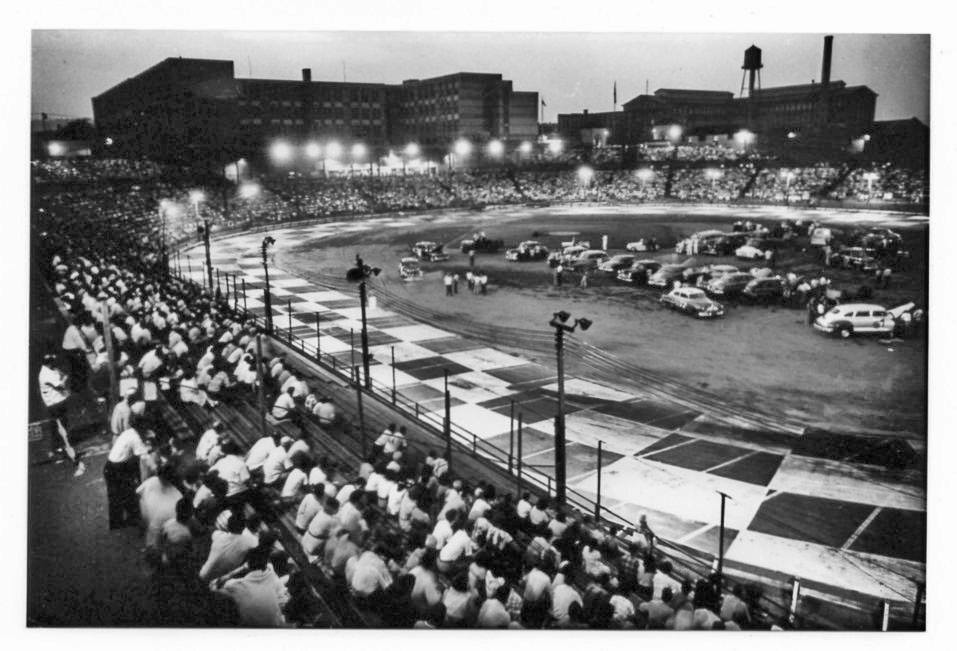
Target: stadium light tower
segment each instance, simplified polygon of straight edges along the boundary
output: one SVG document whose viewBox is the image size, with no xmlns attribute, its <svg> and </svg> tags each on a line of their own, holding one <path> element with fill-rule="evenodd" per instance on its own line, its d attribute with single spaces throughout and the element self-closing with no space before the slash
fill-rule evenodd
<svg viewBox="0 0 957 651">
<path fill-rule="evenodd" d="M 239 194 L 242 199 L 252 199 L 259 195 L 261 188 L 257 183 L 250 181 L 241 184 L 239 188 Z"/>
<path fill-rule="evenodd" d="M 199 204 L 207 198 L 201 190 L 194 190 L 189 193 L 189 198 L 194 207 L 197 221 L 197 230 L 203 239 L 205 253 L 207 285 L 211 294 L 213 291 L 213 273 L 211 263 L 210 240 L 210 230 L 208 218 L 201 217 Z"/>
<path fill-rule="evenodd" d="M 463 159 L 469 156 L 472 150 L 472 145 L 470 141 L 465 138 L 459 138 L 453 145 L 452 150 L 449 155 L 449 168 L 450 172 L 454 168 L 457 158 Z"/>
<path fill-rule="evenodd" d="M 368 337 L 366 312 L 367 294 L 366 280 L 377 275 L 382 271 L 377 267 L 371 267 L 365 264 L 357 252 L 355 266 L 348 270 L 346 276 L 347 280 L 359 283 L 361 318 L 361 335 L 363 378 L 365 388 L 371 391 L 371 378 L 369 373 L 370 357 L 368 346 Z"/>
<path fill-rule="evenodd" d="M 667 137 L 673 144 L 677 144 L 680 140 L 683 134 L 683 130 L 681 126 L 677 124 L 673 124 L 668 128 L 667 133 Z"/>
<path fill-rule="evenodd" d="M 554 139 L 548 142 L 548 151 L 553 155 L 557 155 L 561 153 L 564 147 L 563 142 L 559 139 Z"/>
<path fill-rule="evenodd" d="M 531 154 L 533 149 L 533 144 L 529 141 L 523 141 L 519 146 L 519 151 L 522 156 L 527 156 Z"/>
<path fill-rule="evenodd" d="M 321 147 L 318 143 L 314 142 L 310 142 L 305 145 L 304 150 L 307 157 L 312 160 L 317 160 L 321 157 L 322 153 Z"/>
<path fill-rule="evenodd" d="M 406 175 L 406 167 L 409 160 L 417 158 L 420 153 L 420 148 L 418 144 L 414 142 L 409 142 L 403 150 L 404 155 L 402 159 L 403 167 L 403 175 Z"/>
<path fill-rule="evenodd" d="M 493 139 L 487 144 L 487 152 L 490 157 L 496 160 L 501 159 L 505 151 L 505 147 L 501 140 Z"/>
<path fill-rule="evenodd" d="M 564 341 L 565 333 L 573 333 L 578 326 L 584 332 L 591 327 L 592 321 L 586 318 L 579 318 L 569 322 L 572 316 L 566 311 L 555 312 L 549 323 L 555 330 L 555 345 L 557 357 L 558 403 L 554 426 L 555 434 L 555 462 L 556 500 L 561 505 L 565 504 L 566 492 L 566 450 L 564 404 Z"/>
<path fill-rule="evenodd" d="M 270 157 L 273 162 L 279 165 L 287 165 L 292 161 L 294 154 L 293 147 L 287 142 L 282 140 L 278 140 L 270 146 Z"/>
</svg>

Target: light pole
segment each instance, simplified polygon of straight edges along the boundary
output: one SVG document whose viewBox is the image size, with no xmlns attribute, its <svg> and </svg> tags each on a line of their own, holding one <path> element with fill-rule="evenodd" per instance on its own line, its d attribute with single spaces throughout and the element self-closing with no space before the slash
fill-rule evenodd
<svg viewBox="0 0 957 651">
<path fill-rule="evenodd" d="M 555 421 L 555 463 L 556 499 L 559 504 L 564 504 L 566 495 L 566 452 L 564 402 L 564 337 L 566 332 L 572 333 L 579 325 L 584 332 L 592 325 L 592 321 L 586 318 L 576 319 L 569 324 L 571 316 L 567 311 L 555 312 L 549 323 L 555 330 L 555 345 L 557 357 L 558 395 L 558 406 Z"/>
<path fill-rule="evenodd" d="M 720 491 L 716 491 L 720 496 L 721 500 L 720 515 L 719 541 L 717 575 L 718 576 L 719 590 L 723 582 L 724 539 L 725 529 L 725 504 L 727 499 L 730 499 L 730 496 Z"/>
<path fill-rule="evenodd" d="M 371 267 L 365 264 L 357 252 L 355 266 L 348 270 L 346 275 L 347 280 L 359 283 L 361 323 L 361 342 L 362 350 L 363 382 L 366 389 L 371 391 L 371 378 L 369 373 L 370 357 L 368 346 L 368 337 L 366 312 L 367 294 L 366 282 L 370 277 L 377 276 L 382 270 L 377 267 Z"/>
<path fill-rule="evenodd" d="M 163 273 L 168 278 L 170 273 L 167 238 L 167 200 L 163 199 L 160 203 L 159 210 L 161 221 L 161 263 L 164 269 Z"/>
<path fill-rule="evenodd" d="M 262 242 L 261 249 L 262 261 L 265 277 L 265 286 L 264 299 L 266 328 L 267 332 L 272 333 L 273 326 L 272 319 L 271 293 L 268 268 L 268 248 L 276 242 L 272 236 L 266 236 Z"/>
<path fill-rule="evenodd" d="M 210 243 L 209 234 L 209 220 L 201 217 L 199 206 L 200 202 L 204 200 L 205 196 L 203 192 L 197 190 L 190 193 L 190 199 L 194 206 L 197 221 L 202 220 L 202 225 L 197 226 L 202 235 L 205 252 L 207 285 L 211 294 L 213 293 L 213 275 L 211 263 Z"/>
</svg>

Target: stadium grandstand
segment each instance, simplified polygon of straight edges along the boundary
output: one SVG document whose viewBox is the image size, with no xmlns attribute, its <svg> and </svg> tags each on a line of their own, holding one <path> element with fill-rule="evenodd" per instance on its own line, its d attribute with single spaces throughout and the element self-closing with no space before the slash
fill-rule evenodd
<svg viewBox="0 0 957 651">
<path fill-rule="evenodd" d="M 806 628 L 864 629 L 921 626 L 911 605 L 807 598 L 799 609 L 796 588 L 786 582 L 732 578 L 656 536 L 654 518 L 625 522 L 608 518 L 591 503 L 557 500 L 553 486 L 479 453 L 451 435 L 364 389 L 359 365 L 343 364 L 286 336 L 263 310 L 247 310 L 229 289 L 200 283 L 174 259 L 177 249 L 196 242 L 199 225 L 211 236 L 307 220 L 356 220 L 383 213 L 533 204 L 608 203 L 899 206 L 927 205 L 927 171 L 849 159 L 802 165 L 710 144 L 646 149 L 627 165 L 611 150 L 549 151 L 547 147 L 515 166 L 468 166 L 425 172 L 305 174 L 249 170 L 238 180 L 148 160 L 43 158 L 32 161 L 32 248 L 38 296 L 58 307 L 39 350 L 52 406 L 70 394 L 70 413 L 53 409 L 37 443 L 55 457 L 65 448 L 79 476 L 92 464 L 77 442 L 108 422 L 106 467 L 110 529 L 142 528 L 142 558 L 156 605 L 155 625 L 449 628 L 756 629 Z M 34 623 L 67 623 L 50 615 Z"/>
</svg>

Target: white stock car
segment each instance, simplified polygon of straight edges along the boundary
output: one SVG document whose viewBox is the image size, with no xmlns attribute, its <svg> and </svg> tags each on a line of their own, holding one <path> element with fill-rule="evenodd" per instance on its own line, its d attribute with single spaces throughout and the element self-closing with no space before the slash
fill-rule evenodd
<svg viewBox="0 0 957 651">
<path fill-rule="evenodd" d="M 723 306 L 707 297 L 703 290 L 693 287 L 682 287 L 673 290 L 661 297 L 660 301 L 673 309 L 701 318 L 714 318 L 724 315 L 725 311 Z"/>
<path fill-rule="evenodd" d="M 814 325 L 816 329 L 829 334 L 836 334 L 843 338 L 847 338 L 856 333 L 873 333 L 888 334 L 893 332 L 895 324 L 894 314 L 882 306 L 874 304 L 850 303 L 836 306 L 815 320 Z"/>
</svg>

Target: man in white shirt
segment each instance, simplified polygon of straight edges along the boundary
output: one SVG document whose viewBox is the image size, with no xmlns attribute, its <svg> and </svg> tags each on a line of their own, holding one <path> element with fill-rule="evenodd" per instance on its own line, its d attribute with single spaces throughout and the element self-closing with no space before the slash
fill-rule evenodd
<svg viewBox="0 0 957 651">
<path fill-rule="evenodd" d="M 275 448 L 277 444 L 275 439 L 272 435 L 266 434 L 259 439 L 250 449 L 247 453 L 245 459 L 246 465 L 251 474 L 261 470 L 270 452 Z"/>
<path fill-rule="evenodd" d="M 141 437 L 143 426 L 141 417 L 133 416 L 131 420 L 131 427 L 118 435 L 108 454 L 103 473 L 107 491 L 109 519 L 109 528 L 114 529 L 139 524 L 139 507 L 136 492 L 140 477 L 140 457 L 149 453 L 148 449 Z"/>
<path fill-rule="evenodd" d="M 60 370 L 55 355 L 45 355 L 38 378 L 41 397 L 51 417 L 54 421 L 54 429 L 51 435 L 51 449 L 48 456 L 54 457 L 61 446 L 68 457 L 75 465 L 74 476 L 81 476 L 85 471 L 85 464 L 81 461 L 70 443 L 67 427 L 68 399 L 70 397 L 69 378 Z"/>
<path fill-rule="evenodd" d="M 278 396 L 271 411 L 272 416 L 277 420 L 290 420 L 297 422 L 296 402 L 293 396 L 294 389 L 291 387 Z"/>
<path fill-rule="evenodd" d="M 236 497 L 247 490 L 247 483 L 250 478 L 250 474 L 240 453 L 239 447 L 234 441 L 227 439 L 221 445 L 224 456 L 211 467 L 209 471 L 216 471 L 221 479 L 225 480 L 228 485 L 226 497 L 231 498 Z"/>
<path fill-rule="evenodd" d="M 224 430 L 223 424 L 219 421 L 215 421 L 201 436 L 197 444 L 195 451 L 195 456 L 197 460 L 206 462 L 208 466 L 215 462 L 210 463 L 209 458 L 213 449 L 219 446 L 221 436 Z"/>
<path fill-rule="evenodd" d="M 284 436 L 280 439 L 280 443 L 271 450 L 268 455 L 262 466 L 263 476 L 263 483 L 267 485 L 274 485 L 282 478 L 286 470 L 285 463 L 288 457 L 288 452 L 293 443 L 292 437 Z"/>
<path fill-rule="evenodd" d="M 241 512 L 234 512 L 228 518 L 226 531 L 216 530 L 212 533 L 210 550 L 206 561 L 199 572 L 199 579 L 205 582 L 209 582 L 227 574 L 238 568 L 245 562 L 247 553 L 258 546 L 258 539 L 244 531 L 246 524 Z"/>
<path fill-rule="evenodd" d="M 241 625 L 253 627 L 280 627 L 286 624 L 282 609 L 289 599 L 289 594 L 286 587 L 268 562 L 269 549 L 256 548 L 247 553 L 246 564 L 250 571 L 241 578 L 227 580 L 218 591 L 233 599 L 238 609 Z"/>
</svg>

